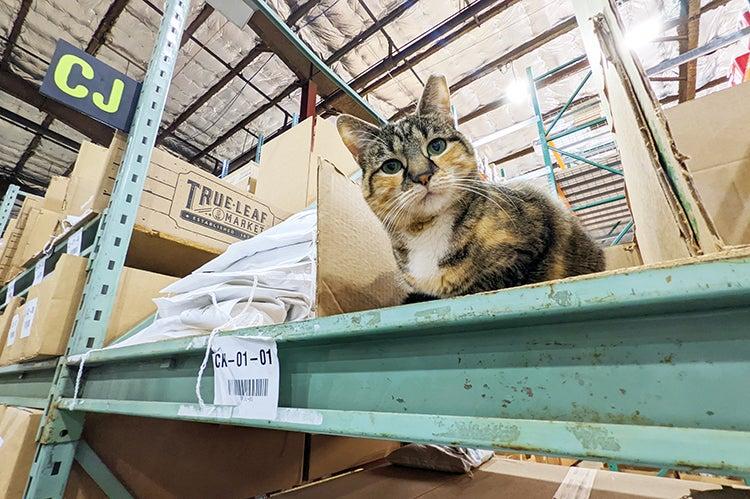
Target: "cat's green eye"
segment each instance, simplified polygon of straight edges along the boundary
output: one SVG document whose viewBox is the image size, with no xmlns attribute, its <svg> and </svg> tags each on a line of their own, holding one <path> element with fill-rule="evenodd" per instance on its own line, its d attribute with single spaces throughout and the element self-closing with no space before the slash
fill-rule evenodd
<svg viewBox="0 0 750 499">
<path fill-rule="evenodd" d="M 398 173 L 403 167 L 402 163 L 396 159 L 390 159 L 386 161 L 381 165 L 381 170 L 385 173 L 390 175 Z"/>
<path fill-rule="evenodd" d="M 433 155 L 438 155 L 442 153 L 446 150 L 447 146 L 446 140 L 441 138 L 437 138 L 430 141 L 427 147 L 428 150 L 428 154 Z"/>
</svg>

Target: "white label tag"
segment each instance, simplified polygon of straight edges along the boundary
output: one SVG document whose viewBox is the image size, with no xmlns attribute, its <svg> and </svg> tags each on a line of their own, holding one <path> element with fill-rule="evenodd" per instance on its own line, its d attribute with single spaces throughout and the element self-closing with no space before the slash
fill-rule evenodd
<svg viewBox="0 0 750 499">
<path fill-rule="evenodd" d="M 7 339 L 6 346 L 10 346 L 14 344 L 16 336 L 19 320 L 19 315 L 14 315 L 9 330 Z"/>
<path fill-rule="evenodd" d="M 6 289 L 5 304 L 8 304 L 11 300 L 14 295 L 15 279 L 8 283 Z"/>
<path fill-rule="evenodd" d="M 214 405 L 224 405 L 241 406 L 242 416 L 251 419 L 275 419 L 278 406 L 279 382 L 279 368 L 276 341 L 269 339 L 224 336 L 215 338 L 212 345 L 214 373 Z"/>
<path fill-rule="evenodd" d="M 43 280 L 44 276 L 44 270 L 47 257 L 41 259 L 36 263 L 35 267 L 33 285 L 35 285 L 39 283 Z"/>
<path fill-rule="evenodd" d="M 33 299 L 27 302 L 24 309 L 24 314 L 23 327 L 20 336 L 21 338 L 25 338 L 30 335 L 31 329 L 37 308 L 38 297 Z"/>
<path fill-rule="evenodd" d="M 565 477 L 553 497 L 553 499 L 589 499 L 596 475 L 597 470 L 593 469 L 574 467 L 570 467 Z"/>
<path fill-rule="evenodd" d="M 82 232 L 83 231 L 79 230 L 72 234 L 67 241 L 67 253 L 75 256 L 79 256 L 81 252 L 82 236 Z"/>
</svg>

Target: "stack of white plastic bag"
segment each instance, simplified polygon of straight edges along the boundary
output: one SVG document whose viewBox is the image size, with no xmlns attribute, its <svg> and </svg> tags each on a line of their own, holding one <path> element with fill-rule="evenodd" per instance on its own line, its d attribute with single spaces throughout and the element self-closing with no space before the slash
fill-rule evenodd
<svg viewBox="0 0 750 499">
<path fill-rule="evenodd" d="M 315 296 L 316 226 L 317 216 L 314 208 L 300 213 L 250 239 L 232 244 L 224 253 L 187 276 L 162 290 L 167 296 L 155 299 L 157 314 L 155 321 L 141 331 L 109 348 L 126 346 L 221 331 L 302 320 L 311 317 Z"/>
</svg>

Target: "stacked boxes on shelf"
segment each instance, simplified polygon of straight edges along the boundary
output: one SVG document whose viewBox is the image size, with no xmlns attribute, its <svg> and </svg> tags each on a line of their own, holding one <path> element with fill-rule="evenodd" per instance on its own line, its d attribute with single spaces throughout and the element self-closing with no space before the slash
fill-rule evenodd
<svg viewBox="0 0 750 499">
<path fill-rule="evenodd" d="M 0 325 L 5 328 L 0 334 L 6 338 L 0 351 L 0 365 L 39 360 L 64 354 L 83 290 L 87 258 L 63 253 L 57 262 L 53 272 L 45 276 L 30 287 L 24 299 L 20 297 L 12 297 L 0 319 Z M 172 277 L 125 267 L 116 296 L 116 305 L 109 324 L 105 344 L 110 343 L 155 312 L 156 308 L 151 299 L 158 295 L 159 290 L 177 280 Z"/>
<path fill-rule="evenodd" d="M 251 237 L 280 222 L 291 214 L 236 187 L 162 150 L 154 149 L 143 192 L 126 264 L 141 269 L 182 277 L 222 252 L 233 242 Z M 83 143 L 69 182 L 65 198 L 65 214 L 71 216 L 79 216 L 89 211 L 100 212 L 107 206 L 125 147 L 124 137 L 117 135 L 108 149 L 89 143 Z"/>
</svg>

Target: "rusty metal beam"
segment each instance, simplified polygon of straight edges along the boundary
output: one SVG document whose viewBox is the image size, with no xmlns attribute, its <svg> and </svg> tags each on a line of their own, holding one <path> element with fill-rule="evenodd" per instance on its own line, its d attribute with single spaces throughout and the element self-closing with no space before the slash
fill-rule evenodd
<svg viewBox="0 0 750 499">
<path fill-rule="evenodd" d="M 465 87 L 475 81 L 489 74 L 521 57 L 526 55 L 541 47 L 550 41 L 573 30 L 577 27 L 577 23 L 574 17 L 569 17 L 542 33 L 475 70 L 466 76 L 451 85 L 449 90 L 453 93 Z M 391 119 L 396 119 L 412 111 L 416 107 L 416 102 L 409 106 L 398 111 Z M 579 63 L 573 66 L 577 72 L 585 66 Z"/>
<path fill-rule="evenodd" d="M 0 59 L 0 69 L 5 70 L 9 68 L 11 54 L 20 34 L 21 29 L 31 7 L 32 0 L 22 0 L 17 14 L 14 20 L 8 37 L 7 42 Z"/>
<path fill-rule="evenodd" d="M 192 38 L 194 34 L 208 19 L 214 11 L 213 7 L 207 3 L 206 3 L 199 13 L 184 30 L 183 33 L 180 44 L 180 49 Z"/>
<path fill-rule="evenodd" d="M 490 162 L 492 164 L 498 164 L 516 159 L 532 153 L 534 152 L 533 147 L 529 146 L 516 151 L 498 159 Z M 711 81 L 698 88 L 697 93 L 717 86 L 725 83 L 729 80 L 726 76 L 722 76 Z M 659 101 L 661 105 L 677 101 L 680 97 L 676 94 L 663 98 Z M 599 96 L 588 96 L 574 102 L 573 107 L 583 102 L 581 101 L 594 99 Z M 556 109 L 545 113 L 545 117 L 553 115 L 558 110 Z"/>
<path fill-rule="evenodd" d="M 588 61 L 585 59 L 568 67 L 540 81 L 537 85 L 537 89 L 540 89 L 562 80 L 567 77 L 579 72 L 584 69 L 588 68 Z M 506 99 L 502 97 L 498 99 L 482 106 L 458 119 L 459 124 L 462 124 L 482 116 L 492 111 L 501 107 L 506 104 Z M 573 107 L 581 103 L 596 98 L 593 95 L 580 98 L 572 102 Z"/>
<path fill-rule="evenodd" d="M 156 145 L 161 144 L 165 138 L 171 135 L 182 124 L 209 100 L 219 92 L 244 70 L 250 64 L 260 55 L 267 51 L 265 48 L 260 46 L 255 46 L 248 53 L 238 64 L 233 67 L 213 85 L 179 114 L 172 122 L 159 133 L 156 140 Z"/>
<path fill-rule="evenodd" d="M 30 105 L 43 112 L 49 113 L 57 119 L 99 144 L 107 146 L 111 141 L 113 133 L 112 129 L 64 105 L 58 103 L 40 94 L 38 86 L 12 73 L 0 70 L 0 90 Z"/>
<path fill-rule="evenodd" d="M 383 29 L 392 22 L 402 15 L 418 2 L 415 0 L 407 0 L 399 5 L 394 9 L 381 18 L 378 22 L 374 23 L 354 37 L 341 47 L 333 52 L 325 61 L 328 65 L 338 61 L 364 41 L 372 36 L 377 32 Z"/>
<path fill-rule="evenodd" d="M 109 7 L 107 11 L 97 27 L 88 44 L 85 50 L 88 54 L 95 55 L 99 49 L 106 41 L 107 36 L 110 34 L 112 28 L 123 11 L 129 0 L 115 0 Z"/>
<path fill-rule="evenodd" d="M 303 4 L 292 12 L 291 12 L 286 21 L 289 26 L 293 26 L 307 14 L 308 14 L 311 9 L 321 2 L 318 0 L 309 0 Z"/>
<path fill-rule="evenodd" d="M 182 111 L 179 116 L 159 133 L 156 140 L 156 145 L 163 143 L 164 139 L 174 134 L 177 128 L 214 96 L 230 83 L 235 77 L 239 77 L 249 86 L 270 102 L 274 102 L 273 98 L 267 95 L 247 78 L 242 75 L 242 71 L 254 61 L 260 55 L 269 51 L 263 42 L 251 49 L 245 57 L 233 67 L 229 65 L 194 37 L 193 41 L 224 65 L 229 71 L 205 92 Z M 286 21 L 288 25 L 292 26 L 308 13 L 316 4 L 317 0 L 310 0 L 293 11 L 288 17 Z M 203 21 L 209 17 L 210 13 L 204 15 L 205 9 L 201 12 L 186 30 L 183 36 L 183 45 L 199 26 L 199 24 L 192 30 L 194 24 L 203 16 Z M 287 111 L 278 105 L 278 100 L 273 105 L 287 115 Z"/>
<path fill-rule="evenodd" d="M 519 2 L 521 0 L 506 0 L 502 2 L 495 0 L 478 0 L 411 42 L 391 57 L 385 58 L 355 78 L 350 84 L 354 89 L 364 95 L 381 86 L 388 81 L 411 68 L 482 24 Z M 342 92 L 336 92 L 321 102 L 320 107 L 329 111 L 335 109 L 341 111 Z"/>
<path fill-rule="evenodd" d="M 330 55 L 325 61 L 326 65 L 330 65 L 338 61 L 365 40 L 369 38 L 408 11 L 411 7 L 417 3 L 417 0 L 407 0 L 396 7 L 377 22 L 372 24 Z M 255 157 L 254 147 L 242 153 L 232 160 L 232 163 L 240 162 L 240 166 Z M 219 138 L 222 142 L 227 139 L 233 134 L 241 130 L 244 127 L 236 127 Z M 254 110 L 250 115 L 243 120 L 245 126 L 260 115 Z M 289 127 L 285 124 L 265 140 L 267 141 L 276 136 Z M 284 99 L 296 89 L 288 87 L 284 91 Z M 267 107 L 263 107 L 263 112 L 267 111 Z"/>
<path fill-rule="evenodd" d="M 681 0 L 681 14 L 684 20 L 678 27 L 678 35 L 686 37 L 679 40 L 679 49 L 681 54 L 697 48 L 699 39 L 700 4 L 700 0 Z M 697 60 L 692 60 L 679 67 L 679 74 L 680 80 L 678 93 L 680 103 L 695 98 L 696 90 L 697 66 Z"/>
<path fill-rule="evenodd" d="M 299 83 L 295 82 L 288 86 L 278 95 L 271 100 L 254 111 L 240 121 L 198 153 L 190 158 L 190 162 L 194 162 L 202 158 L 215 149 L 219 145 L 270 109 L 287 97 L 299 87 Z"/>
</svg>

